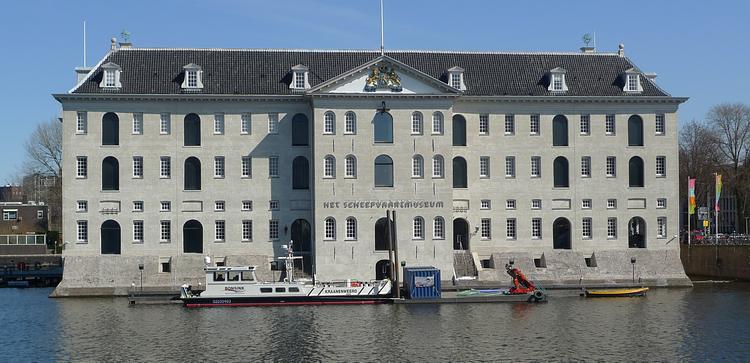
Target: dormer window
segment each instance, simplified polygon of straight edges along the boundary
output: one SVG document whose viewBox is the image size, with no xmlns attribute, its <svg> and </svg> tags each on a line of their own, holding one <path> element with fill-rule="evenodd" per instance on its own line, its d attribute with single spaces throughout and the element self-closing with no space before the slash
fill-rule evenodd
<svg viewBox="0 0 750 363">
<path fill-rule="evenodd" d="M 184 90 L 199 90 L 203 88 L 202 77 L 202 68 L 196 64 L 192 63 L 184 66 L 184 78 L 183 82 L 181 86 Z"/>
<path fill-rule="evenodd" d="M 624 84 L 623 91 L 628 92 L 642 92 L 643 90 L 642 86 L 641 86 L 639 74 L 634 68 L 629 68 L 631 69 L 626 70 L 624 76 Z"/>
<path fill-rule="evenodd" d="M 289 87 L 290 89 L 303 90 L 310 88 L 309 79 L 309 67 L 299 64 L 291 68 L 292 74 L 292 79 Z"/>
<path fill-rule="evenodd" d="M 110 62 L 101 66 L 103 73 L 102 80 L 100 84 L 100 88 L 109 88 L 113 89 L 117 88 L 121 88 L 120 77 L 121 71 L 121 67 L 114 63 Z"/>
<path fill-rule="evenodd" d="M 564 92 L 568 90 L 565 80 L 565 76 L 566 70 L 560 67 L 558 67 L 549 71 L 550 76 L 549 80 L 548 91 L 557 92 Z"/>
<path fill-rule="evenodd" d="M 464 69 L 457 66 L 455 66 L 447 70 L 448 74 L 448 85 L 456 89 L 463 90 L 467 90 L 464 81 Z"/>
</svg>

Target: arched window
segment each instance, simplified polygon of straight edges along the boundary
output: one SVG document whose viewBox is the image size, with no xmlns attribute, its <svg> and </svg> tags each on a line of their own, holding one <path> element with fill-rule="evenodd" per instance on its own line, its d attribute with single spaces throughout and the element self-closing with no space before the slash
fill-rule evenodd
<svg viewBox="0 0 750 363">
<path fill-rule="evenodd" d="M 643 120 L 640 116 L 636 115 L 632 115 L 628 120 L 628 146 L 644 146 Z"/>
<path fill-rule="evenodd" d="M 629 161 L 629 187 L 644 187 L 644 164 L 643 159 L 637 156 L 633 156 Z"/>
<path fill-rule="evenodd" d="M 292 120 L 292 146 L 309 146 L 309 124 L 307 116 L 303 114 L 296 114 Z"/>
<path fill-rule="evenodd" d="M 356 178 L 357 176 L 357 166 L 356 157 L 353 155 L 347 155 L 345 158 L 345 177 L 348 178 Z"/>
<path fill-rule="evenodd" d="M 466 160 L 462 157 L 455 157 L 453 160 L 453 188 L 468 188 L 467 167 Z"/>
<path fill-rule="evenodd" d="M 568 146 L 568 121 L 566 117 L 562 115 L 556 115 L 553 120 L 553 146 Z"/>
<path fill-rule="evenodd" d="M 201 164 L 199 160 L 195 157 L 190 157 L 185 160 L 184 165 L 184 190 L 201 190 Z"/>
<path fill-rule="evenodd" d="M 346 220 L 346 239 L 349 240 L 356 240 L 357 238 L 357 222 L 355 218 L 353 217 L 348 217 Z"/>
<path fill-rule="evenodd" d="M 108 220 L 102 223 L 100 233 L 100 244 L 101 254 L 121 254 L 121 229 L 119 224 L 113 220 Z"/>
<path fill-rule="evenodd" d="M 297 156 L 293 161 L 292 169 L 293 183 L 293 189 L 300 189 L 305 190 L 309 189 L 309 163 L 307 158 L 303 156 Z"/>
<path fill-rule="evenodd" d="M 347 134 L 356 134 L 356 114 L 352 111 L 348 111 L 345 115 L 345 129 L 344 133 Z"/>
<path fill-rule="evenodd" d="M 198 115 L 194 113 L 190 113 L 184 117 L 184 146 L 201 146 L 201 132 L 200 119 Z"/>
<path fill-rule="evenodd" d="M 328 155 L 324 157 L 324 164 L 323 168 L 324 174 L 323 176 L 326 178 L 335 178 L 336 174 L 336 166 L 335 157 L 331 155 Z"/>
<path fill-rule="evenodd" d="M 326 134 L 335 134 L 335 114 L 331 111 L 329 111 L 324 114 L 324 126 L 323 133 Z"/>
<path fill-rule="evenodd" d="M 374 166 L 374 181 L 375 187 L 393 187 L 394 183 L 393 166 L 393 161 L 389 156 L 385 155 L 380 155 L 375 159 Z"/>
<path fill-rule="evenodd" d="M 327 217 L 324 221 L 324 239 L 329 240 L 335 240 L 336 238 L 336 226 L 335 219 L 331 217 Z"/>
<path fill-rule="evenodd" d="M 466 146 L 467 144 L 466 126 L 466 122 L 465 118 L 461 115 L 454 115 L 452 123 L 453 137 L 453 146 Z"/>
<path fill-rule="evenodd" d="M 423 132 L 423 118 L 422 113 L 418 112 L 413 112 L 411 120 L 412 120 L 411 127 L 411 134 L 416 135 L 421 135 Z"/>
<path fill-rule="evenodd" d="M 389 249 L 388 228 L 388 219 L 384 217 L 377 220 L 375 224 L 375 251 L 386 251 Z"/>
<path fill-rule="evenodd" d="M 393 118 L 389 113 L 385 112 L 377 112 L 373 120 L 374 134 L 374 143 L 393 143 Z"/>
<path fill-rule="evenodd" d="M 412 159 L 412 177 L 417 178 L 422 178 L 424 175 L 424 161 L 421 155 L 415 155 Z"/>
<path fill-rule="evenodd" d="M 569 187 L 569 165 L 568 161 L 565 157 L 559 156 L 554 161 L 553 170 L 554 168 L 554 187 Z"/>
<path fill-rule="evenodd" d="M 108 190 L 110 191 L 119 190 L 119 163 L 117 159 L 111 156 L 105 157 L 102 162 L 102 190 Z"/>
<path fill-rule="evenodd" d="M 119 145 L 119 118 L 115 113 L 109 112 L 104 115 L 102 119 L 102 145 Z"/>
<path fill-rule="evenodd" d="M 444 239 L 445 237 L 445 230 L 444 219 L 441 217 L 435 217 L 433 221 L 433 238 L 436 239 Z"/>
<path fill-rule="evenodd" d="M 432 161 L 432 174 L 433 178 L 443 178 L 444 176 L 444 160 L 442 156 L 440 155 L 434 155 Z"/>
<path fill-rule="evenodd" d="M 432 133 L 435 134 L 443 134 L 444 130 L 443 119 L 443 114 L 440 112 L 434 112 L 432 116 Z"/>
<path fill-rule="evenodd" d="M 413 239 L 424 239 L 424 220 L 422 217 L 418 216 L 413 219 Z"/>
</svg>

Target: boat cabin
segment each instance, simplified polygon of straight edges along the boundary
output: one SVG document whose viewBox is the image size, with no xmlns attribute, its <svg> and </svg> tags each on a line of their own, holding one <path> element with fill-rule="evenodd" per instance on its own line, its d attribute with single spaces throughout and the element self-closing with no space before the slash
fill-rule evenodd
<svg viewBox="0 0 750 363">
<path fill-rule="evenodd" d="M 255 271 L 257 267 L 253 266 L 230 267 L 226 266 L 219 266 L 215 267 L 205 267 L 207 285 L 214 284 L 223 284 L 230 283 L 235 284 L 239 283 L 244 284 L 257 284 L 258 282 Z"/>
</svg>

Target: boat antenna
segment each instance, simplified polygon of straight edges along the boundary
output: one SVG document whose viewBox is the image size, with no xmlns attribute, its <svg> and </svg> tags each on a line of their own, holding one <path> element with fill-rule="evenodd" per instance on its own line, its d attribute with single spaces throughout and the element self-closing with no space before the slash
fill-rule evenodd
<svg viewBox="0 0 750 363">
<path fill-rule="evenodd" d="M 381 37 L 381 44 L 380 46 L 381 56 L 385 55 L 384 54 L 384 25 L 383 4 L 383 0 L 380 0 L 380 7 Z"/>
</svg>

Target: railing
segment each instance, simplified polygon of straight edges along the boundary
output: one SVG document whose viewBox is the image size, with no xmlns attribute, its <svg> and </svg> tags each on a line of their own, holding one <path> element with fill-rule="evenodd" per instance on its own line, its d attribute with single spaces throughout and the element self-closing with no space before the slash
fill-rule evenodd
<svg viewBox="0 0 750 363">
<path fill-rule="evenodd" d="M 0 245 L 46 245 L 46 234 L 37 234 L 35 235 L 0 235 Z"/>
</svg>

